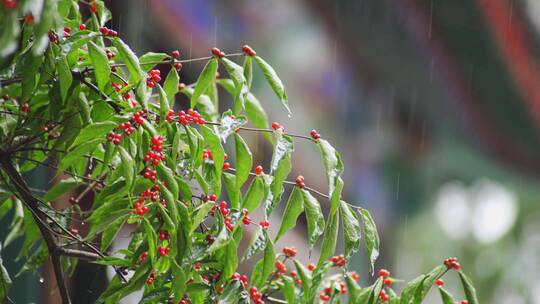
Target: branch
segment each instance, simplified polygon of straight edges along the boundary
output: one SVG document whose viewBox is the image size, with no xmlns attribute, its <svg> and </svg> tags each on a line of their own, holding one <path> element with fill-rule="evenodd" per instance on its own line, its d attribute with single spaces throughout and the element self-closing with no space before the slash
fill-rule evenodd
<svg viewBox="0 0 540 304">
<path fill-rule="evenodd" d="M 71 304 L 67 287 L 63 275 L 59 256 L 58 246 L 56 240 L 50 231 L 50 227 L 46 226 L 47 215 L 39 208 L 38 201 L 34 198 L 22 177 L 5 154 L 0 154 L 0 163 L 2 168 L 5 172 L 11 182 L 19 193 L 27 208 L 31 210 L 45 242 L 46 243 L 50 254 L 57 283 L 62 299 L 62 303 L 67 304 Z"/>
<path fill-rule="evenodd" d="M 90 252 L 82 250 L 63 248 L 59 248 L 59 253 L 65 256 L 73 257 L 92 261 L 93 261 L 98 259 L 102 257 L 100 255 L 93 252 Z"/>
</svg>

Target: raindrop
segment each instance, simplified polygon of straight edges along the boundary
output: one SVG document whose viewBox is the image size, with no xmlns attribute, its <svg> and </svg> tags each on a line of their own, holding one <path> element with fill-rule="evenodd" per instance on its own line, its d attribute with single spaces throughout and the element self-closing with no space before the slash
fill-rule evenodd
<svg viewBox="0 0 540 304">
<path fill-rule="evenodd" d="M 42 277 L 40 277 L 39 280 L 40 283 L 44 283 L 44 278 Z"/>
</svg>

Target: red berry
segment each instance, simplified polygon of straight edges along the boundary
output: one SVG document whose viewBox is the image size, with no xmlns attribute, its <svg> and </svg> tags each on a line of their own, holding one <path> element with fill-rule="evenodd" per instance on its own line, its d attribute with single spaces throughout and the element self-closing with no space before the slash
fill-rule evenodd
<svg viewBox="0 0 540 304">
<path fill-rule="evenodd" d="M 354 272 L 350 273 L 351 278 L 355 281 L 357 282 L 359 279 L 360 278 L 357 272 Z"/>
<path fill-rule="evenodd" d="M 18 3 L 17 4 L 17 0 L 3 0 L 4 7 L 9 10 L 14 9 L 15 9 Z"/>
<path fill-rule="evenodd" d="M 245 44 L 242 48 L 242 50 L 246 55 L 251 56 L 255 56 L 256 54 L 256 53 L 250 46 L 246 45 Z"/>
<path fill-rule="evenodd" d="M 302 175 L 298 175 L 295 181 L 297 187 L 302 188 L 304 188 L 305 187 L 304 178 Z"/>
<path fill-rule="evenodd" d="M 86 29 L 86 25 L 84 23 L 79 25 L 79 30 L 85 30 Z"/>
<path fill-rule="evenodd" d="M 459 303 L 462 304 L 468 304 L 469 302 L 467 300 L 463 300 Z"/>
<path fill-rule="evenodd" d="M 309 269 L 307 270 L 313 271 L 316 267 L 313 263 L 309 263 L 311 264 L 308 264 L 307 268 Z"/>
<path fill-rule="evenodd" d="M 282 128 L 284 128 L 277 122 L 273 122 L 271 126 L 272 128 L 272 129 L 276 130 Z"/>
<path fill-rule="evenodd" d="M 263 167 L 261 165 L 258 165 L 257 167 L 256 165 L 255 172 L 258 176 L 259 175 L 263 173 Z"/>
<path fill-rule="evenodd" d="M 321 138 L 320 134 L 315 130 L 311 130 L 310 134 L 312 138 L 316 140 Z"/>
<path fill-rule="evenodd" d="M 90 8 L 93 13 L 96 13 L 97 11 L 97 6 L 96 5 L 92 5 Z"/>
<path fill-rule="evenodd" d="M 263 229 L 268 229 L 268 228 L 270 224 L 267 220 L 264 220 L 259 222 L 259 226 Z"/>
<path fill-rule="evenodd" d="M 176 59 L 180 57 L 180 52 L 177 50 L 173 50 L 175 51 L 172 51 L 170 55 L 172 55 L 170 56 Z"/>
<path fill-rule="evenodd" d="M 215 194 L 211 194 L 210 196 L 209 194 L 208 200 L 216 202 L 215 201 L 217 200 L 217 196 Z"/>
<path fill-rule="evenodd" d="M 444 286 L 445 283 L 444 282 L 442 279 L 437 279 L 435 283 L 435 285 L 439 286 L 440 287 Z"/>
<path fill-rule="evenodd" d="M 30 25 L 34 23 L 34 18 L 32 14 L 30 13 L 26 15 L 25 18 L 25 23 L 28 25 Z"/>
<path fill-rule="evenodd" d="M 319 296 L 322 301 L 329 301 L 330 297 L 328 295 L 324 294 L 320 294 L 320 296 Z"/>
<path fill-rule="evenodd" d="M 385 279 L 383 282 L 384 285 L 391 285 L 393 282 L 393 280 L 389 279 Z"/>
<path fill-rule="evenodd" d="M 198 262 L 197 261 L 194 265 L 194 269 L 199 270 L 201 269 L 201 264 Z"/>
<path fill-rule="evenodd" d="M 378 273 L 379 275 L 380 276 L 384 278 L 388 277 L 389 275 L 390 277 L 390 272 L 388 270 L 384 269 L 380 269 Z"/>
<path fill-rule="evenodd" d="M 183 66 L 182 63 L 178 62 L 176 62 L 175 61 L 174 66 L 177 71 L 180 71 L 181 70 Z"/>
<path fill-rule="evenodd" d="M 225 53 L 221 52 L 221 50 L 215 47 L 211 49 L 212 54 L 217 57 L 220 58 L 224 57 L 225 55 Z"/>
<path fill-rule="evenodd" d="M 225 162 L 223 165 L 223 170 L 227 170 L 230 169 L 230 163 L 229 162 Z"/>
</svg>

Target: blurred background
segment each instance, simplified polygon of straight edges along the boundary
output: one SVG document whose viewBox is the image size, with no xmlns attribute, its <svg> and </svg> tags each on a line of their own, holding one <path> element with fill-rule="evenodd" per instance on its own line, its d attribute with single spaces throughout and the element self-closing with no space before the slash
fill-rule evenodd
<svg viewBox="0 0 540 304">
<path fill-rule="evenodd" d="M 382 240 L 381 256 L 376 268 L 389 268 L 393 276 L 409 280 L 439 264 L 448 256 L 456 256 L 475 282 L 481 303 L 540 303 L 540 211 L 538 207 L 540 166 L 540 0 L 276 0 L 268 1 L 246 0 L 184 0 L 108 1 L 113 14 L 112 27 L 141 55 L 146 52 L 180 50 L 183 59 L 208 56 L 212 47 L 216 46 L 229 53 L 238 52 L 243 44 L 248 44 L 273 65 L 285 84 L 293 112 L 292 119 L 287 116 L 260 74 L 255 75 L 252 90 L 267 110 L 271 121 L 279 121 L 288 131 L 307 134 L 314 128 L 341 152 L 345 163 L 345 200 L 366 208 L 374 215 Z M 326 191 L 319 154 L 311 143 L 296 142 L 293 177 L 303 173 L 309 186 Z M 352 260 L 352 267 L 360 273 L 362 283 L 371 282 L 366 256 L 361 252 Z M 259 163 L 268 166 L 271 149 L 261 138 L 249 138 L 256 146 Z M 202 67 L 197 64 L 185 64 L 180 81 L 192 83 Z M 280 242 L 278 246 L 293 245 L 301 248 L 306 229 L 299 224 L 297 235 Z M 88 290 L 88 279 L 76 279 L 73 284 L 82 295 Z M 461 298 L 457 279 L 448 276 L 447 287 Z M 79 269 L 79 278 L 87 276 L 83 269 Z M 426 303 L 438 303 L 433 295 Z M 84 302 L 91 302 L 92 296 L 85 295 Z M 184 101 L 178 97 L 178 108 Z"/>
</svg>

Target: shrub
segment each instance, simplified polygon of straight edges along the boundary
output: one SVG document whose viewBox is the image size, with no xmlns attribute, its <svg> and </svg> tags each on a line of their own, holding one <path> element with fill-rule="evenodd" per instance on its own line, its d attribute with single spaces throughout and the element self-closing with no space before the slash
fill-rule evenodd
<svg viewBox="0 0 540 304">
<path fill-rule="evenodd" d="M 209 57 L 183 60 L 178 50 L 168 54 L 151 52 L 138 57 L 107 23 L 111 15 L 101 1 L 44 0 L 43 8 L 29 1 L 3 0 L 0 10 L 2 32 L 0 37 L 1 69 L 0 139 L 1 195 L 0 216 L 13 211 L 12 230 L 4 242 L 6 246 L 17 237 L 25 238 L 20 255 L 27 260 L 21 271 L 36 271 L 45 260 L 51 259 L 63 302 L 70 303 L 70 296 L 63 276 L 72 272 L 80 259 L 115 268 L 116 275 L 97 301 L 114 303 L 136 290 L 145 290 L 141 303 L 311 303 L 319 301 L 337 303 L 420 303 L 433 285 L 438 286 L 444 304 L 454 302 L 440 278 L 450 270 L 458 270 L 468 303 L 477 303 L 474 289 L 454 258 L 408 283 L 399 296 L 392 289 L 395 279 L 383 268 L 372 285 L 361 287 L 357 284 L 358 274 L 346 270 L 348 260 L 361 247 L 361 235 L 372 271 L 380 249 L 377 230 L 369 211 L 341 200 L 344 167 L 338 152 L 314 130 L 308 135 L 292 134 L 278 123 L 270 124 L 261 103 L 250 91 L 253 69 L 259 69 L 286 111 L 290 111 L 284 86 L 272 67 L 247 45 L 239 53 L 227 54 L 214 47 Z M 308 186 L 309 179 L 299 175 L 294 182 L 287 180 L 292 169 L 291 157 L 295 140 L 309 141 L 320 152 L 329 190 L 323 193 Z M 274 243 L 293 228 L 303 212 L 307 221 L 307 242 L 312 249 L 320 240 L 320 257 L 315 264 L 304 265 L 296 259 L 295 247 L 275 248 Z M 252 151 L 242 136 L 249 132 L 260 132 L 274 148 L 269 167 L 254 166 Z M 29 187 L 23 176 L 41 166 L 53 168 L 59 181 L 43 194 Z M 179 72 L 186 61 L 207 61 L 195 84 L 185 85 L 179 82 Z M 109 248 L 125 224 L 133 227 L 129 246 L 112 256 Z M 237 252 L 246 225 L 255 225 L 257 231 L 246 251 Z M 218 85 L 234 99 L 231 109 L 219 114 Z M 57 209 L 50 202 L 73 190 L 76 194 L 68 208 Z M 0 298 L 9 300 L 10 275 L 2 265 Z M 257 260 L 249 278 L 236 272 L 238 265 L 249 259 Z M 190 110 L 175 111 L 175 96 L 183 93 L 189 100 Z M 281 223 L 270 222 L 270 216 L 280 202 L 285 205 Z M 83 235 L 70 226 L 76 217 L 88 223 L 89 230 Z M 90 211 L 83 211 L 78 204 L 84 198 L 92 201 Z M 341 254 L 335 253 L 340 228 L 343 232 Z M 328 202 L 331 209 L 324 215 L 318 198 Z M 278 227 L 276 235 L 270 236 L 268 226 Z M 219 67 L 228 77 L 216 78 Z M 251 215 L 257 209 L 262 209 L 260 218 Z M 166 76 L 157 67 L 170 68 Z M 284 199 L 285 187 L 293 188 Z"/>
</svg>

